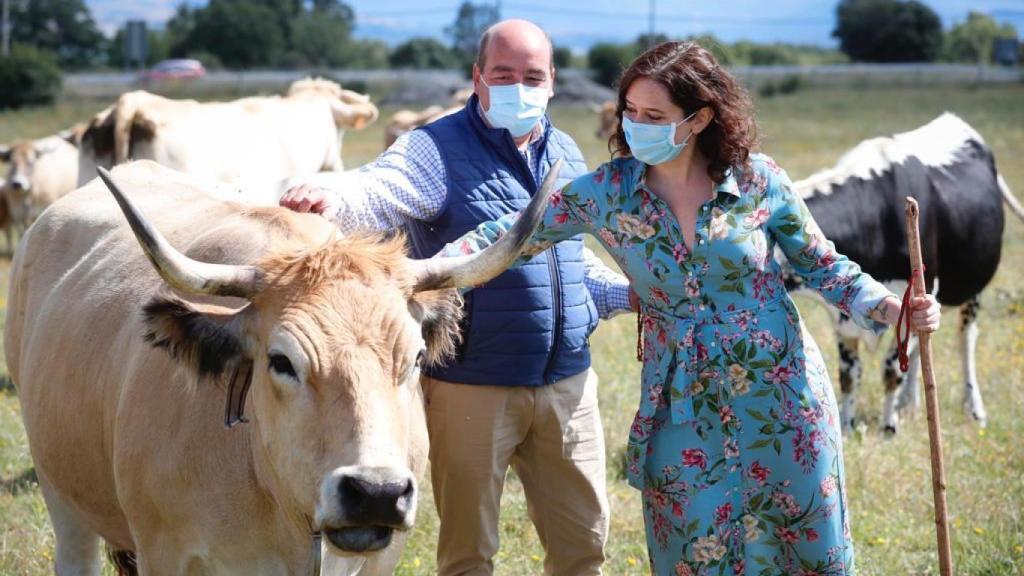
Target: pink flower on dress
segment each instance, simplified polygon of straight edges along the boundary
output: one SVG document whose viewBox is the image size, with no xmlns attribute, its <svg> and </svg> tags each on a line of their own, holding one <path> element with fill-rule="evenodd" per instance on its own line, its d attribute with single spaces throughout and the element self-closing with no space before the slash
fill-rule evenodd
<svg viewBox="0 0 1024 576">
<path fill-rule="evenodd" d="M 675 576 L 694 576 L 692 569 L 687 565 L 685 561 L 679 561 L 675 566 Z"/>
<path fill-rule="evenodd" d="M 783 385 L 788 384 L 793 374 L 791 369 L 785 366 L 779 365 L 769 370 L 765 373 L 765 377 L 772 383 L 778 385 Z"/>
<path fill-rule="evenodd" d="M 819 534 L 812 528 L 807 528 L 805 531 L 805 536 L 808 542 L 816 542 L 819 538 Z"/>
<path fill-rule="evenodd" d="M 685 260 L 686 250 L 683 244 L 677 243 L 672 250 L 673 256 L 677 263 L 681 263 Z"/>
<path fill-rule="evenodd" d="M 565 224 L 569 219 L 569 214 L 566 212 L 562 212 L 555 215 L 554 220 L 556 224 Z"/>
<path fill-rule="evenodd" d="M 715 513 L 715 524 L 722 524 L 726 522 L 730 519 L 732 512 L 732 504 L 728 502 L 717 507 Z"/>
<path fill-rule="evenodd" d="M 766 483 L 768 478 L 771 473 L 771 469 L 762 466 L 758 459 L 750 465 L 749 471 L 749 475 L 756 480 L 760 486 L 764 486 Z"/>
<path fill-rule="evenodd" d="M 551 195 L 550 202 L 551 206 L 556 207 L 561 204 L 563 198 L 562 194 L 562 190 L 558 190 Z"/>
<path fill-rule="evenodd" d="M 697 467 L 702 470 L 706 469 L 707 463 L 707 455 L 702 449 L 696 448 L 690 448 L 682 450 L 683 465 L 689 467 Z"/>
<path fill-rule="evenodd" d="M 601 228 L 598 232 L 598 234 L 601 239 L 607 246 L 612 247 L 618 247 L 619 243 L 617 239 L 612 231 L 606 228 Z"/>
<path fill-rule="evenodd" d="M 691 297 L 691 298 L 700 296 L 701 290 L 701 285 L 699 281 L 695 278 L 691 278 L 686 280 L 685 285 L 687 296 Z"/>
<path fill-rule="evenodd" d="M 731 406 L 726 405 L 719 408 L 719 413 L 720 419 L 723 425 L 727 425 L 728 424 L 735 419 L 735 414 Z"/>
<path fill-rule="evenodd" d="M 828 498 L 836 492 L 837 484 L 835 476 L 830 475 L 823 479 L 820 485 L 820 489 L 821 493 L 824 498 Z"/>
<path fill-rule="evenodd" d="M 610 181 L 612 185 L 619 186 L 622 180 L 622 176 L 621 171 L 617 170 L 612 170 L 611 175 Z"/>
<path fill-rule="evenodd" d="M 744 223 L 747 227 L 751 229 L 760 227 L 770 216 L 771 213 L 769 209 L 761 207 L 755 210 L 751 215 L 747 216 Z"/>
<path fill-rule="evenodd" d="M 666 292 L 660 288 L 656 287 L 650 287 L 650 295 L 652 299 L 660 301 L 667 305 L 669 304 L 669 298 Z"/>
<path fill-rule="evenodd" d="M 605 173 L 603 170 L 599 170 L 597 171 L 596 171 L 593 178 L 595 183 L 599 184 L 603 183 L 605 175 Z"/>
<path fill-rule="evenodd" d="M 672 515 L 678 518 L 683 518 L 684 513 L 681 504 L 677 501 L 672 501 Z"/>
<path fill-rule="evenodd" d="M 796 544 L 799 540 L 799 535 L 788 528 L 780 526 L 776 528 L 775 533 L 776 537 L 781 541 L 788 544 Z"/>
</svg>

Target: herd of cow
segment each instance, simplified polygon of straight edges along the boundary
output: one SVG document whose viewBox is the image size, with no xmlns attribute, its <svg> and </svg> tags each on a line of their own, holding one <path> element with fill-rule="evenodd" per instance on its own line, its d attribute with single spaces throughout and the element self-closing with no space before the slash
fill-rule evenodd
<svg viewBox="0 0 1024 576">
<path fill-rule="evenodd" d="M 0 149 L 10 166 L 0 204 L 8 220 L 28 226 L 14 251 L 4 344 L 11 379 L 16 383 L 36 470 L 56 535 L 56 573 L 97 574 L 101 538 L 122 573 L 314 573 L 322 560 L 335 573 L 390 574 L 415 516 L 420 476 L 426 463 L 426 434 L 417 367 L 440 360 L 453 348 L 461 312 L 457 288 L 484 283 L 513 262 L 543 212 L 558 166 L 508 235 L 481 254 L 450 259 L 410 260 L 400 239 L 342 238 L 325 219 L 276 207 L 276 196 L 296 178 L 343 169 L 340 152 L 344 130 L 366 128 L 379 114 L 369 98 L 320 79 L 294 83 L 285 95 L 215 103 L 172 100 L 144 92 L 126 93 L 87 123 L 61 134 Z M 911 195 L 920 203 L 926 280 L 942 304 L 961 307 L 960 337 L 967 408 L 983 424 L 985 413 L 974 365 L 978 296 L 998 268 L 1006 204 L 1023 221 L 1024 211 L 1003 180 L 981 135 L 948 112 L 915 131 L 864 141 L 833 166 L 793 185 L 829 239 L 877 279 L 906 283 L 908 271 L 902 200 Z M 854 425 L 853 397 L 860 375 L 856 342 L 867 336 L 839 317 L 843 426 Z M 884 428 L 895 433 L 899 403 L 915 406 L 917 385 L 897 374 L 894 356 L 887 364 Z M 387 130 L 387 139 L 458 108 L 461 94 L 448 107 L 396 114 Z M 250 424 L 225 428 L 225 420 Z M 787 285 L 801 289 L 795 275 Z"/>
</svg>

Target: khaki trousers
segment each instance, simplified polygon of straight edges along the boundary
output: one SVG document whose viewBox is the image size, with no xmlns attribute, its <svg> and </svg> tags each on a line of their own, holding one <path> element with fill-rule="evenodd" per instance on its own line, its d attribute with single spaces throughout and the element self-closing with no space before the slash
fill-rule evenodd
<svg viewBox="0 0 1024 576">
<path fill-rule="evenodd" d="M 597 402 L 597 376 L 590 370 L 541 388 L 457 384 L 423 377 L 422 381 L 427 408 L 432 485 L 441 525 L 437 556 L 439 576 L 491 575 L 494 568 L 493 557 L 499 549 L 499 506 L 507 470 L 511 464 L 523 484 L 529 514 L 545 551 L 544 574 L 563 576 L 601 575 L 609 519 L 606 493 L 604 440 Z"/>
</svg>

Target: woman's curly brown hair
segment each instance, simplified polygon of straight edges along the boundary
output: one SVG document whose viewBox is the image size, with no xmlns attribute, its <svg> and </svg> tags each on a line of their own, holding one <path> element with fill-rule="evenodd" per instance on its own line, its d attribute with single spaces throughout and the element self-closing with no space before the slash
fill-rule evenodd
<svg viewBox="0 0 1024 576">
<path fill-rule="evenodd" d="M 707 106 L 713 110 L 714 118 L 696 138 L 697 145 L 708 161 L 708 175 L 717 183 L 724 181 L 726 171 L 733 166 L 743 166 L 747 163 L 751 149 L 756 145 L 756 129 L 749 96 L 732 75 L 722 68 L 711 53 L 693 41 L 676 41 L 661 43 L 647 50 L 633 61 L 620 77 L 616 114 L 619 124 L 609 141 L 609 150 L 616 156 L 631 156 L 621 123 L 626 105 L 626 92 L 637 78 L 650 78 L 666 88 L 672 101 L 684 111 L 684 116 Z"/>
</svg>

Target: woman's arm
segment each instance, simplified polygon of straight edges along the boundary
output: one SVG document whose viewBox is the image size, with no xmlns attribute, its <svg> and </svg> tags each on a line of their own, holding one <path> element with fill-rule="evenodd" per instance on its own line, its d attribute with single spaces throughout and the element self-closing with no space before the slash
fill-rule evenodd
<svg viewBox="0 0 1024 576">
<path fill-rule="evenodd" d="M 587 204 L 586 199 L 594 195 L 594 188 L 598 182 L 607 182 L 607 178 L 602 179 L 596 178 L 594 172 L 580 177 L 554 193 L 539 226 L 528 242 L 522 254 L 512 266 L 517 266 L 527 261 L 553 244 L 580 234 L 592 232 L 590 224 L 596 217 L 592 212 L 597 209 L 593 203 Z M 442 251 L 442 255 L 451 256 L 469 254 L 481 251 L 495 242 L 509 230 L 519 215 L 518 211 L 506 215 L 496 220 L 483 222 L 474 229 L 446 246 Z M 603 166 L 597 170 L 608 170 L 607 166 Z"/>
<path fill-rule="evenodd" d="M 897 321 L 901 301 L 881 284 L 862 271 L 858 265 L 836 251 L 833 243 L 827 240 L 811 215 L 802 199 L 793 194 L 790 181 L 785 172 L 769 162 L 764 169 L 768 176 L 768 200 L 771 210 L 768 225 L 770 231 L 791 264 L 809 286 L 850 317 L 859 325 L 877 333 Z M 912 299 L 912 324 L 916 330 L 933 331 L 938 328 L 939 306 L 931 295 Z"/>
</svg>

